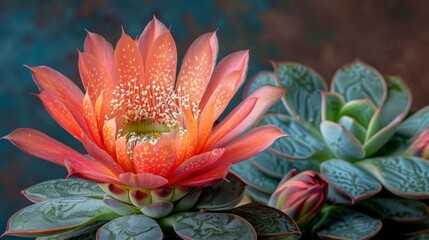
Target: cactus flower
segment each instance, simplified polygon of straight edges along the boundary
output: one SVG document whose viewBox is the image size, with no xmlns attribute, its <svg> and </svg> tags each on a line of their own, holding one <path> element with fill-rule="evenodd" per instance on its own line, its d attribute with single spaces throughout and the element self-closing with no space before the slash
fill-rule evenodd
<svg viewBox="0 0 429 240">
<path fill-rule="evenodd" d="M 274 86 L 262 87 L 244 100 L 234 110 L 215 126 L 213 125 L 244 81 L 247 73 L 249 53 L 245 50 L 230 54 L 216 65 L 218 46 L 216 32 L 207 33 L 196 39 L 185 54 L 176 78 L 177 55 L 175 42 L 168 28 L 155 18 L 147 26 L 139 38 L 134 40 L 123 31 L 115 48 L 98 34 L 88 32 L 83 52 L 79 52 L 79 71 L 85 91 L 81 90 L 70 80 L 55 70 L 44 66 L 30 67 L 35 82 L 41 91 L 38 96 L 53 119 L 74 137 L 82 143 L 88 155 L 82 154 L 36 130 L 30 129 L 18 129 L 5 137 L 28 154 L 66 167 L 71 175 L 96 182 L 114 199 L 142 207 L 154 201 L 167 202 L 184 196 L 188 187 L 201 187 L 213 184 L 225 178 L 231 164 L 248 159 L 266 148 L 275 140 L 285 134 L 275 126 L 264 126 L 240 135 L 249 127 L 275 102 L 284 94 L 284 90 Z"/>
<path fill-rule="evenodd" d="M 267 205 L 280 209 L 295 220 L 299 226 L 303 226 L 315 217 L 319 212 L 323 206 L 328 194 L 328 185 L 319 175 L 319 174 L 313 171 L 306 171 L 296 174 L 296 170 L 293 170 L 284 177 L 273 194 L 271 196 Z"/>
</svg>

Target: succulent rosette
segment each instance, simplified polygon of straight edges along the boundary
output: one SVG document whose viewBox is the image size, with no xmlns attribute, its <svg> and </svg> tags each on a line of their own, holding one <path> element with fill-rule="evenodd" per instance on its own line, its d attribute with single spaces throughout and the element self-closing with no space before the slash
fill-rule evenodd
<svg viewBox="0 0 429 240">
<path fill-rule="evenodd" d="M 244 93 L 246 97 L 262 85 L 275 85 L 288 89 L 281 101 L 276 103 L 256 126 L 275 124 L 291 136 L 277 140 L 269 149 L 255 156 L 250 160 L 233 166 L 233 171 L 242 177 L 249 186 L 247 193 L 255 200 L 267 203 L 270 197 L 283 186 L 278 182 L 293 168 L 299 172 L 307 170 L 317 170 L 329 186 L 327 204 L 315 219 L 320 218 L 319 222 L 310 229 L 317 236 L 326 239 L 369 239 L 377 234 L 397 239 L 397 234 L 422 235 L 428 228 L 429 214 L 427 204 L 420 199 L 429 199 L 429 175 L 428 146 L 429 108 L 426 107 L 410 115 L 411 94 L 404 82 L 397 76 L 383 76 L 374 68 L 360 61 L 356 61 L 339 69 L 334 75 L 329 88 L 322 77 L 312 69 L 296 63 L 286 62 L 278 62 L 274 64 L 274 72 L 264 71 L 257 74 L 248 84 Z M 381 230 L 382 224 L 395 231 L 388 232 Z M 393 227 L 400 223 L 404 226 L 399 228 Z M 354 206 L 352 208 L 336 205 Z M 292 196 L 286 195 L 285 199 Z"/>
<path fill-rule="evenodd" d="M 40 90 L 38 97 L 54 120 L 73 136 L 82 143 L 88 155 L 82 154 L 36 130 L 30 129 L 19 129 L 4 137 L 29 154 L 66 167 L 70 174 L 80 179 L 54 180 L 36 185 L 23 191 L 24 195 L 36 204 L 22 210 L 10 218 L 5 235 L 61 239 L 66 239 L 77 236 L 101 239 L 127 239 L 133 237 L 141 239 L 161 239 L 168 236 L 190 239 L 214 239 L 224 236 L 232 238 L 239 235 L 254 240 L 257 235 L 274 236 L 280 234 L 299 235 L 299 231 L 293 221 L 280 211 L 261 205 L 244 206 L 233 210 L 243 195 L 245 184 L 236 176 L 228 173 L 231 165 L 250 158 L 265 149 L 277 139 L 286 135 L 280 129 L 272 125 L 259 127 L 242 134 L 259 119 L 269 107 L 282 97 L 284 89 L 273 86 L 261 87 L 244 100 L 219 123 L 214 124 L 246 78 L 249 55 L 248 50 L 231 53 L 216 65 L 218 46 L 216 32 L 207 33 L 195 40 L 186 53 L 177 74 L 177 54 L 175 42 L 168 28 L 155 18 L 147 26 L 139 38 L 135 40 L 123 32 L 115 48 L 98 34 L 88 32 L 83 52 L 79 52 L 79 71 L 85 91 L 81 91 L 71 80 L 49 67 L 30 67 L 35 82 Z M 265 225 L 264 218 L 272 218 L 282 226 L 273 232 Z M 255 209 L 269 214 L 258 219 L 247 216 Z M 209 213 L 216 210 L 225 212 Z"/>
</svg>

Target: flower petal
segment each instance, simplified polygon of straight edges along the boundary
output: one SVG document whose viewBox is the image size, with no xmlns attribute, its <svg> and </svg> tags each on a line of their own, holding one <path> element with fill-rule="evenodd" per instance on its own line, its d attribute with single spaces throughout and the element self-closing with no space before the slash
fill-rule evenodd
<svg viewBox="0 0 429 240">
<path fill-rule="evenodd" d="M 150 49 L 155 40 L 162 35 L 169 31 L 163 23 L 162 23 L 154 16 L 153 18 L 148 24 L 140 36 L 138 42 L 138 46 L 140 50 L 142 57 L 143 60 L 147 67 L 147 60 L 146 60 Z"/>
<path fill-rule="evenodd" d="M 264 125 L 266 126 L 259 127 L 250 131 L 233 142 L 225 146 L 225 151 L 222 157 L 219 161 L 219 164 L 229 163 L 233 164 L 250 158 L 262 151 L 268 147 L 277 139 L 281 137 L 288 136 L 275 126 L 271 125 Z"/>
<path fill-rule="evenodd" d="M 28 67 L 32 73 L 33 79 L 40 91 L 48 91 L 55 95 L 60 101 L 64 103 L 81 127 L 85 127 L 85 121 L 82 112 L 82 103 L 84 95 L 80 89 L 69 79 L 60 73 L 48 67 L 44 66 L 37 67 Z"/>
<path fill-rule="evenodd" d="M 118 85 L 122 84 L 125 90 L 133 90 L 134 86 L 144 84 L 144 67 L 142 57 L 139 49 L 134 40 L 123 31 L 122 30 L 122 34 L 117 44 L 114 55 L 115 59 L 116 76 L 118 80 Z"/>
<path fill-rule="evenodd" d="M 129 157 L 128 155 L 127 146 L 127 138 L 125 137 L 120 137 L 116 142 L 115 144 L 116 148 L 116 159 L 119 165 L 127 172 L 134 172 L 133 163 Z"/>
<path fill-rule="evenodd" d="M 193 155 L 195 151 L 197 146 L 198 136 L 198 126 L 196 121 L 192 113 L 189 109 L 183 109 L 183 113 L 185 114 L 185 126 L 186 132 L 182 139 L 180 147 L 177 155 L 178 161 L 176 162 L 176 166 L 180 165 L 183 161 Z"/>
<path fill-rule="evenodd" d="M 87 37 L 84 44 L 84 52 L 88 53 L 98 59 L 107 71 L 108 74 L 111 81 L 115 81 L 115 77 L 114 62 L 114 51 L 112 45 L 101 36 L 97 34 L 87 31 Z"/>
<path fill-rule="evenodd" d="M 220 166 L 207 172 L 203 173 L 200 174 L 195 177 L 179 182 L 177 185 L 183 186 L 198 187 L 203 187 L 215 184 L 217 182 L 225 178 L 229 171 L 231 164 L 224 164 Z"/>
<path fill-rule="evenodd" d="M 163 86 L 167 91 L 170 87 L 173 91 L 176 74 L 177 60 L 177 54 L 176 45 L 170 31 L 168 31 L 157 38 L 150 47 L 145 64 L 146 73 L 146 77 L 149 84 L 154 82 L 156 86 Z"/>
<path fill-rule="evenodd" d="M 153 173 L 153 174 L 165 177 L 169 175 L 172 168 L 174 167 L 177 155 L 176 154 L 177 149 L 177 145 L 179 141 L 179 134 L 175 132 L 170 133 L 162 135 L 155 145 L 151 143 L 142 143 L 136 146 L 133 151 L 132 156 L 134 165 L 134 169 L 139 173 Z"/>
<path fill-rule="evenodd" d="M 168 180 L 161 176 L 150 173 L 140 173 L 136 174 L 128 172 L 119 175 L 119 178 L 122 182 L 123 183 L 128 186 L 146 189 L 151 189 L 160 187 L 166 185 L 168 182 Z"/>
<path fill-rule="evenodd" d="M 266 85 L 261 87 L 256 90 L 248 97 L 225 118 L 215 127 L 209 141 L 216 144 L 211 147 L 223 147 L 246 130 L 246 129 L 255 124 L 266 111 L 276 102 L 283 96 L 286 90 L 282 88 L 270 85 Z M 246 114 L 246 110 L 242 113 L 242 109 L 247 101 L 253 98 L 257 98 L 258 100 L 255 105 L 251 110 L 250 114 Z M 218 139 L 214 138 L 219 135 Z"/>
<path fill-rule="evenodd" d="M 215 31 L 211 33 L 206 33 L 195 40 L 188 50 L 183 59 L 176 86 L 176 91 L 184 95 L 189 94 L 191 106 L 199 107 L 198 106 L 206 90 L 215 65 L 218 49 L 218 43 Z M 193 109 L 195 114 L 197 109 Z"/>
<path fill-rule="evenodd" d="M 249 51 L 247 50 L 245 51 L 239 51 L 231 54 L 225 57 L 216 67 L 213 73 L 212 77 L 202 100 L 201 99 L 200 108 L 204 113 L 204 109 L 208 107 L 208 105 L 215 104 L 216 106 L 214 114 L 216 120 L 226 107 L 232 98 L 240 87 L 244 81 L 247 73 L 249 57 Z"/>
<path fill-rule="evenodd" d="M 177 168 L 174 173 L 173 177 L 169 184 L 174 184 L 186 178 L 192 177 L 192 175 L 198 175 L 202 172 L 206 171 L 213 168 L 214 163 L 223 155 L 224 149 L 214 149 L 214 150 L 197 155 L 190 158 L 186 160 L 179 166 Z"/>
<path fill-rule="evenodd" d="M 116 146 L 115 147 L 116 137 L 116 133 L 117 129 L 116 124 L 116 119 L 113 118 L 105 122 L 103 126 L 103 136 L 104 148 L 110 155 L 111 156 L 115 156 Z"/>
<path fill-rule="evenodd" d="M 101 137 L 95 112 L 93 105 L 90 98 L 88 94 L 86 93 L 84 98 L 83 101 L 83 109 L 85 120 L 91 135 L 95 142 L 99 147 L 104 147 Z"/>
<path fill-rule="evenodd" d="M 65 160 L 65 165 L 69 173 L 68 178 L 72 175 L 84 179 L 92 181 L 99 183 L 120 183 L 118 177 L 118 173 L 112 171 L 108 168 L 98 162 L 93 161 L 89 159 L 86 161 L 77 161 Z"/>
</svg>

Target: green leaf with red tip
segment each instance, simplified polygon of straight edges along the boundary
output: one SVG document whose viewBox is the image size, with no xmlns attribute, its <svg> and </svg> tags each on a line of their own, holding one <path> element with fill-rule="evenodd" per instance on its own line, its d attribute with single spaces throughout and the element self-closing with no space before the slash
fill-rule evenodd
<svg viewBox="0 0 429 240">
<path fill-rule="evenodd" d="M 387 87 L 383 78 L 379 72 L 372 67 L 360 61 L 356 61 L 339 69 L 333 78 L 330 91 L 338 93 L 343 96 L 346 102 L 354 100 L 365 99 L 367 98 L 371 100 L 374 105 L 378 107 L 382 105 L 387 95 Z"/>
<path fill-rule="evenodd" d="M 268 150 L 266 150 L 253 157 L 252 159 L 248 160 L 253 166 L 265 174 L 272 177 L 280 179 L 291 170 L 295 169 L 300 172 L 307 170 L 318 170 L 318 164 L 311 160 L 296 160 L 284 158 L 276 154 L 275 154 Z"/>
<path fill-rule="evenodd" d="M 154 202 L 140 209 L 141 212 L 146 215 L 152 218 L 154 218 L 156 219 L 165 217 L 171 213 L 174 207 L 174 204 L 170 202 L 166 201 L 157 201 L 159 202 Z"/>
<path fill-rule="evenodd" d="M 363 170 L 357 167 L 353 164 L 349 162 L 339 159 L 333 159 L 322 163 L 320 167 L 322 175 L 335 189 L 348 197 L 352 200 L 352 204 L 356 202 L 375 195 L 382 189 L 381 185 L 376 180 Z"/>
<path fill-rule="evenodd" d="M 139 213 L 139 210 L 133 206 L 130 205 L 115 199 L 108 196 L 105 196 L 103 200 L 104 203 L 108 206 L 115 212 L 120 215 L 124 216 L 125 215 L 129 215 Z"/>
<path fill-rule="evenodd" d="M 258 88 L 264 85 L 276 85 L 273 72 L 267 71 L 261 71 L 257 73 L 248 81 L 248 82 L 243 92 L 244 98 L 248 96 Z M 283 105 L 282 101 L 278 101 L 266 112 L 269 113 L 277 113 L 288 114 L 287 108 Z"/>
<path fill-rule="evenodd" d="M 281 239 L 300 239 L 301 233 L 296 223 L 287 215 L 279 210 L 262 204 L 256 203 L 250 203 L 228 211 L 228 212 L 242 217 L 248 221 L 253 227 L 257 231 L 258 238 Z"/>
<path fill-rule="evenodd" d="M 356 120 L 359 124 L 365 128 L 367 128 L 374 114 L 376 109 L 373 103 L 368 99 L 360 99 L 358 100 L 353 100 L 346 103 L 343 107 L 340 112 L 340 116 L 348 116 Z"/>
<path fill-rule="evenodd" d="M 415 200 L 408 199 L 390 198 L 371 198 L 360 203 L 360 206 L 363 206 L 369 209 L 376 214 L 379 219 L 391 219 L 395 221 L 404 222 L 418 222 L 423 221 L 429 219 L 429 209 L 427 205 L 423 202 Z"/>
<path fill-rule="evenodd" d="M 280 114 L 269 114 L 264 117 L 260 123 L 262 125 L 272 124 L 278 127 L 289 136 L 281 138 L 274 142 L 271 146 L 271 150 L 277 154 L 287 158 L 298 159 L 306 159 L 311 158 L 317 160 L 323 159 L 324 156 L 327 155 L 329 151 L 323 143 L 323 138 L 317 130 L 311 127 L 307 127 L 304 123 L 295 120 L 289 116 Z"/>
<path fill-rule="evenodd" d="M 260 171 L 256 168 L 248 161 L 244 161 L 239 163 L 238 163 L 231 166 L 231 171 L 238 175 L 251 187 L 265 193 L 266 194 L 270 194 L 274 192 L 279 182 L 279 179 L 271 177 L 267 175 Z"/>
<path fill-rule="evenodd" d="M 366 129 L 359 124 L 356 120 L 348 116 L 342 116 L 338 121 L 338 123 L 344 127 L 347 130 L 354 136 L 358 139 L 361 144 L 363 144 L 365 140 L 366 133 Z"/>
<path fill-rule="evenodd" d="M 130 215 L 117 218 L 102 226 L 97 232 L 97 239 L 103 240 L 110 239 L 148 239 L 159 240 L 163 239 L 163 233 L 160 227 L 156 221 L 142 214 L 137 214 L 135 215 Z"/>
<path fill-rule="evenodd" d="M 343 98 L 340 94 L 322 91 L 321 90 L 322 102 L 322 106 L 321 115 L 322 121 L 327 120 L 336 122 L 340 116 L 340 112 L 345 103 Z"/>
<path fill-rule="evenodd" d="M 364 145 L 363 146 L 365 150 L 365 156 L 367 157 L 371 156 L 383 147 L 394 135 L 396 130 L 402 119 L 402 115 L 400 115 L 386 126 L 373 135 L 368 139 L 364 140 L 366 141 Z M 378 112 L 373 116 L 376 118 L 379 116 Z M 367 137 L 369 136 L 369 132 L 367 132 Z M 370 129 L 367 130 L 370 131 Z"/>
<path fill-rule="evenodd" d="M 246 184 L 244 181 L 234 174 L 231 173 L 227 175 L 226 179 L 214 185 L 207 187 L 203 188 L 200 198 L 195 207 L 197 209 L 201 209 L 220 210 L 229 209 L 233 207 L 240 202 L 244 195 Z"/>
<path fill-rule="evenodd" d="M 276 63 L 275 68 L 275 79 L 278 86 L 288 89 L 283 100 L 289 112 L 293 116 L 298 119 L 301 119 L 305 122 L 309 123 L 318 129 L 321 119 L 321 97 L 320 90 L 328 90 L 325 82 L 321 76 L 313 70 L 305 66 L 295 63 Z"/>
<path fill-rule="evenodd" d="M 99 185 L 85 180 L 74 178 L 70 178 L 68 179 L 56 179 L 43 182 L 32 186 L 22 191 L 23 195 L 31 201 L 36 203 L 47 200 L 66 197 L 77 196 L 81 196 L 96 197 L 101 199 L 105 194 L 99 186 Z"/>
<path fill-rule="evenodd" d="M 382 226 L 382 222 L 379 220 L 370 217 L 366 215 L 352 210 L 344 207 L 330 207 L 322 210 L 323 214 L 322 219 L 316 224 L 314 228 L 316 231 L 318 236 L 323 239 L 336 239 L 340 240 L 351 239 L 369 239 L 378 233 Z"/>
<path fill-rule="evenodd" d="M 6 231 L 3 235 L 9 235 L 30 237 L 50 235 L 80 227 L 93 223 L 97 221 L 110 220 L 118 217 L 118 215 L 109 208 L 102 200 L 86 197 L 71 197 L 67 198 L 61 198 L 37 203 L 21 210 L 14 214 L 9 220 Z"/>
<path fill-rule="evenodd" d="M 223 239 L 238 240 L 245 239 L 247 240 L 258 239 L 255 230 L 249 222 L 237 215 L 227 213 L 191 212 L 182 212 L 160 220 L 160 223 L 163 228 L 172 228 L 178 236 L 184 239 L 216 240 L 225 240 Z"/>
<path fill-rule="evenodd" d="M 76 239 L 83 240 L 85 235 L 86 236 L 91 236 L 87 238 L 84 239 L 91 240 L 95 239 L 95 233 L 99 227 L 106 223 L 108 221 L 99 221 L 84 226 L 72 229 L 67 231 L 63 231 L 60 233 L 47 236 L 39 237 L 36 238 L 36 240 L 54 240 L 65 239 L 72 240 Z"/>
<path fill-rule="evenodd" d="M 383 157 L 367 159 L 356 163 L 363 168 L 379 181 L 383 186 L 391 192 L 402 197 L 418 199 L 423 198 L 429 198 L 429 161 L 425 159 L 414 157 L 403 157 L 400 156 L 396 157 Z"/>
<path fill-rule="evenodd" d="M 326 144 L 332 153 L 335 157 L 351 161 L 362 159 L 365 155 L 364 150 L 358 139 L 354 136 L 343 126 L 337 123 L 329 121 L 323 121 L 320 126 L 320 130 L 325 140 Z"/>
<path fill-rule="evenodd" d="M 202 188 L 197 188 L 193 190 L 192 190 L 181 199 L 180 200 L 175 206 L 173 210 L 173 212 L 180 212 L 187 211 L 193 208 L 199 199 L 203 190 Z"/>
</svg>

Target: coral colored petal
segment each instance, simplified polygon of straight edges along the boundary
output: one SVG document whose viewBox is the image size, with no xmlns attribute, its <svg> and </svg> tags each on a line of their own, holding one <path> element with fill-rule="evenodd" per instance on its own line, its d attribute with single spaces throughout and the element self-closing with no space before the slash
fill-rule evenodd
<svg viewBox="0 0 429 240">
<path fill-rule="evenodd" d="M 185 134 L 182 139 L 180 147 L 177 154 L 178 158 L 178 161 L 176 162 L 176 166 L 181 165 L 182 161 L 188 158 L 193 155 L 197 147 L 198 127 L 197 123 L 192 113 L 189 109 L 183 109 L 183 111 L 185 115 L 185 129 L 187 130 Z"/>
<path fill-rule="evenodd" d="M 177 185 L 183 186 L 196 187 L 203 187 L 215 184 L 217 182 L 225 178 L 229 171 L 231 164 L 224 164 L 210 171 L 203 173 L 200 174 L 195 177 L 187 179 L 178 183 Z"/>
<path fill-rule="evenodd" d="M 209 169 L 213 169 L 213 166 L 218 159 L 223 155 L 224 149 L 215 149 L 210 152 L 206 152 L 192 157 L 184 161 L 175 171 L 172 180 L 168 183 L 173 184 L 186 178 L 190 178 L 190 177 L 198 175 L 202 172 L 206 171 Z"/>
<path fill-rule="evenodd" d="M 205 94 L 200 104 L 200 109 L 204 109 L 207 104 L 214 104 L 215 102 L 220 100 L 223 104 L 228 104 L 230 100 L 235 94 L 240 87 L 244 81 L 247 73 L 249 57 L 249 50 L 235 52 L 227 56 L 219 62 L 214 71 L 212 77 L 208 86 Z M 217 118 L 226 106 L 224 107 L 219 106 L 218 113 L 220 109 L 221 110 L 216 117 Z M 233 74 L 238 71 L 238 75 L 234 77 L 230 75 Z"/>
<path fill-rule="evenodd" d="M 127 141 L 126 137 L 122 137 L 118 139 L 115 144 L 116 146 L 116 159 L 119 165 L 127 172 L 134 172 L 133 163 L 129 157 L 128 155 L 127 146 Z"/>
<path fill-rule="evenodd" d="M 114 55 L 115 57 L 115 65 L 118 84 L 123 84 L 126 91 L 132 89 L 135 85 L 144 84 L 144 67 L 142 57 L 139 49 L 134 40 L 123 31 L 122 35 L 117 44 Z M 134 85 L 127 85 L 132 84 Z"/>
<path fill-rule="evenodd" d="M 262 151 L 268 147 L 277 139 L 281 137 L 288 136 L 278 128 L 272 125 L 266 125 L 252 130 L 247 133 L 233 142 L 225 146 L 225 151 L 221 159 L 219 160 L 220 164 L 229 163 L 233 164 L 250 158 Z"/>
<path fill-rule="evenodd" d="M 83 109 L 85 120 L 91 134 L 91 135 L 95 142 L 99 147 L 103 147 L 103 142 L 102 142 L 98 124 L 95 112 L 91 101 L 88 94 L 85 94 L 85 96 L 83 100 Z"/>
<path fill-rule="evenodd" d="M 147 67 L 147 60 L 148 53 L 154 41 L 159 37 L 169 31 L 163 23 L 162 23 L 154 16 L 153 18 L 148 24 L 140 36 L 138 42 L 138 46 L 140 50 L 142 57 L 143 60 Z"/>
<path fill-rule="evenodd" d="M 93 161 L 89 159 L 86 161 L 74 161 L 66 160 L 65 165 L 69 172 L 68 178 L 72 175 L 81 178 L 99 183 L 120 183 L 118 177 L 118 173 L 113 172 L 98 162 Z"/>
<path fill-rule="evenodd" d="M 40 91 L 48 91 L 55 95 L 59 100 L 65 104 L 65 105 L 73 115 L 76 120 L 83 129 L 85 129 L 85 121 L 82 112 L 82 103 L 84 95 L 80 89 L 69 79 L 60 73 L 48 67 L 42 66 L 37 67 L 29 67 L 32 73 L 33 79 Z"/>
<path fill-rule="evenodd" d="M 103 126 L 103 140 L 105 148 L 105 149 L 111 156 L 115 156 L 116 146 L 115 147 L 116 137 L 116 130 L 117 132 L 116 125 L 116 121 L 115 119 L 111 119 L 107 121 L 106 121 Z"/>
<path fill-rule="evenodd" d="M 161 86 L 167 89 L 171 88 L 173 90 L 176 76 L 177 58 L 177 54 L 176 45 L 170 31 L 168 31 L 156 39 L 150 47 L 145 64 L 146 73 L 146 77 L 149 83 L 155 82 L 155 86 Z"/>
<path fill-rule="evenodd" d="M 256 90 L 248 97 L 243 101 L 243 105 L 249 99 L 255 98 L 259 98 L 256 104 L 249 114 L 242 119 L 239 118 L 244 115 L 240 112 L 241 104 L 235 109 L 223 120 L 215 127 L 213 131 L 213 135 L 218 134 L 222 137 L 217 139 L 213 139 L 213 143 L 216 144 L 211 147 L 222 147 L 224 146 L 241 134 L 248 128 L 255 124 L 269 108 L 283 96 L 286 90 L 282 88 L 270 85 L 266 85 L 261 87 Z M 230 128 L 224 127 L 231 124 L 227 122 L 234 122 L 239 124 Z M 220 140 L 216 143 L 214 143 L 218 140 Z"/>
<path fill-rule="evenodd" d="M 51 117 L 63 128 L 72 135 L 72 136 L 80 141 L 82 140 L 84 134 L 85 134 L 66 106 L 51 93 L 48 91 L 44 91 L 36 96 L 42 101 L 45 108 L 48 112 Z"/>
<path fill-rule="evenodd" d="M 251 97 L 246 99 L 242 102 L 222 121 L 214 128 L 204 148 L 205 149 L 211 149 L 213 145 L 219 141 L 219 139 L 223 137 L 230 132 L 235 130 L 237 126 L 241 124 L 251 112 L 254 108 L 258 100 L 259 99 Z M 221 146 L 220 144 L 217 145 Z"/>
<path fill-rule="evenodd" d="M 87 53 L 83 53 L 79 52 L 79 59 L 78 63 L 79 65 L 79 70 L 82 82 L 89 95 L 92 102 L 95 103 L 103 91 L 107 93 L 111 93 L 114 90 L 114 85 L 111 79 L 109 74 L 106 69 L 103 65 L 102 62 L 97 59 L 91 55 Z M 110 97 L 105 99 L 109 102 L 112 97 L 111 94 Z"/>
<path fill-rule="evenodd" d="M 172 168 L 174 167 L 177 156 L 176 154 L 179 141 L 179 134 L 175 132 L 170 133 L 162 135 L 161 137 L 154 146 L 150 143 L 143 143 L 136 146 L 133 151 L 132 156 L 134 165 L 134 169 L 139 173 L 153 173 L 153 174 L 165 177 L 169 175 Z"/>
<path fill-rule="evenodd" d="M 213 124 L 215 120 L 213 112 L 214 112 L 215 106 L 216 105 L 212 104 L 202 112 L 202 113 L 198 120 L 198 139 L 197 152 L 201 152 L 207 141 L 212 132 Z"/>
<path fill-rule="evenodd" d="M 115 81 L 114 60 L 114 51 L 112 45 L 101 36 L 97 34 L 87 31 L 87 37 L 84 44 L 84 51 L 95 57 L 95 58 L 99 60 L 107 71 L 111 81 Z"/>
<path fill-rule="evenodd" d="M 151 189 L 160 187 L 166 185 L 169 181 L 161 176 L 150 173 L 141 173 L 137 174 L 131 173 L 124 173 L 119 175 L 119 178 L 122 182 L 123 183 L 128 186 L 146 189 Z"/>
<path fill-rule="evenodd" d="M 176 90 L 184 95 L 189 93 L 190 102 L 196 106 L 198 106 L 205 92 L 214 68 L 218 49 L 218 43 L 215 31 L 211 33 L 208 33 L 201 36 L 195 40 L 188 50 L 183 59 L 176 86 Z"/>
</svg>

